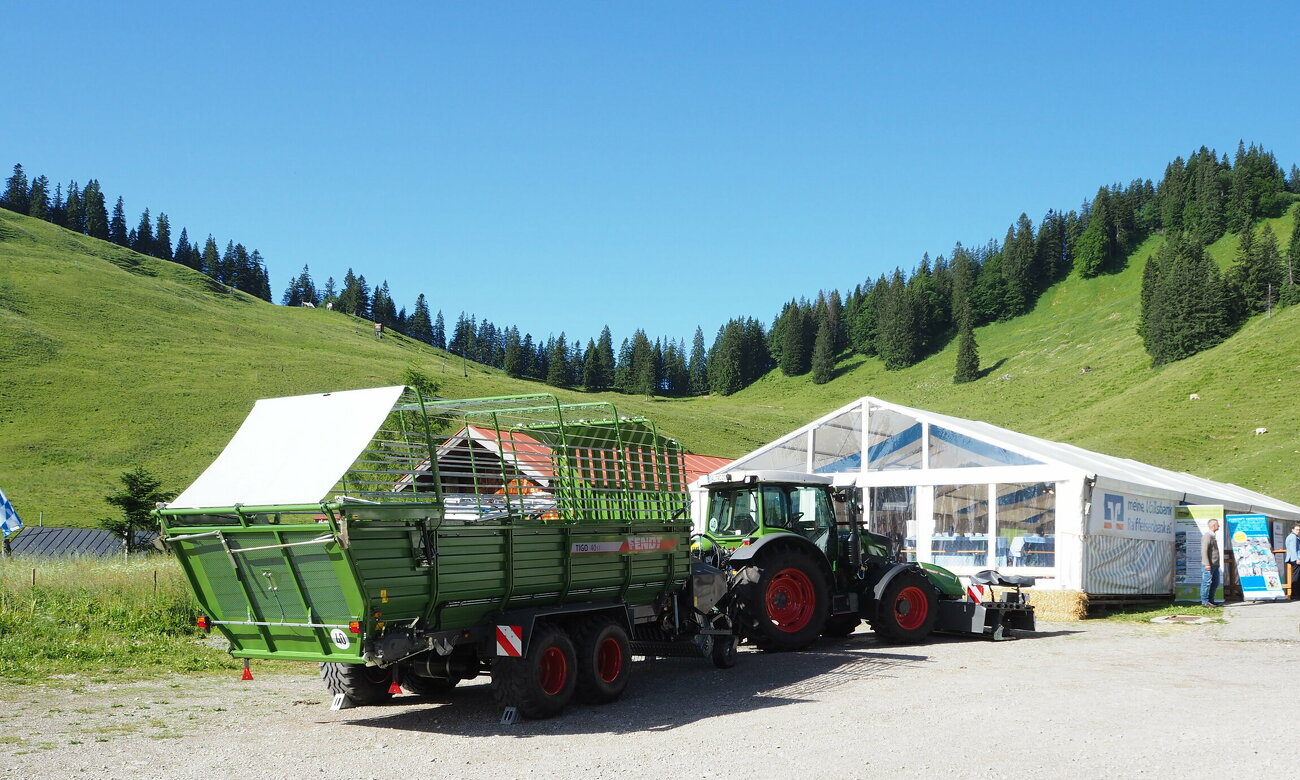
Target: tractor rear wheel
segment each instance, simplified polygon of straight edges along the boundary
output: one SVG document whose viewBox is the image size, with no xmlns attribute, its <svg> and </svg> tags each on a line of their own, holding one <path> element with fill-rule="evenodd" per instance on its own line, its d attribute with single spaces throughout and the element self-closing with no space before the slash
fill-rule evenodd
<svg viewBox="0 0 1300 780">
<path fill-rule="evenodd" d="M 522 658 L 495 658 L 492 667 L 492 685 L 496 699 L 504 706 L 515 706 L 523 716 L 533 719 L 547 718 L 558 714 L 573 697 L 576 682 L 577 660 L 573 643 L 564 631 L 554 625 L 538 624 L 533 633 L 527 655 Z"/>
<path fill-rule="evenodd" d="M 576 642 L 577 665 L 576 686 L 576 698 L 583 703 L 601 704 L 612 702 L 621 696 L 628 683 L 632 659 L 629 636 L 625 628 L 610 618 L 596 618 L 585 625 Z"/>
<path fill-rule="evenodd" d="M 799 549 L 779 548 L 761 553 L 758 560 L 740 572 L 736 591 L 744 631 L 760 649 L 767 651 L 789 651 L 801 649 L 814 641 L 821 632 L 827 616 L 829 598 L 827 581 L 812 555 Z"/>
<path fill-rule="evenodd" d="M 877 605 L 876 615 L 871 622 L 874 632 L 887 642 L 899 644 L 920 642 L 932 632 L 938 615 L 936 590 L 924 575 L 915 571 L 903 571 L 896 575 L 886 586 Z"/>
<path fill-rule="evenodd" d="M 387 701 L 391 698 L 390 687 L 393 679 L 391 670 L 374 666 L 367 666 L 362 664 L 325 662 L 321 664 L 321 674 L 327 688 L 332 694 L 344 694 L 354 706 L 365 706 L 377 704 Z"/>
</svg>

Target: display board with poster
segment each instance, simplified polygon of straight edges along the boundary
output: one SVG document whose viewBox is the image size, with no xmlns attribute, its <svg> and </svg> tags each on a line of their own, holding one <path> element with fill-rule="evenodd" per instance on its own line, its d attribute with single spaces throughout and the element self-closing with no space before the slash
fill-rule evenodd
<svg viewBox="0 0 1300 780">
<path fill-rule="evenodd" d="M 1230 514 L 1225 517 L 1227 535 L 1231 542 L 1243 599 L 1248 600 L 1280 600 L 1284 596 L 1278 567 L 1271 543 L 1268 518 L 1260 514 Z"/>
<path fill-rule="evenodd" d="M 1220 521 L 1219 542 L 1223 550 L 1223 531 L 1224 509 L 1222 505 L 1187 505 L 1174 507 L 1175 563 L 1175 601 L 1199 602 L 1203 570 L 1200 563 L 1200 542 L 1204 533 L 1209 530 L 1208 524 L 1211 519 Z M 1224 600 L 1222 583 L 1211 599 L 1220 603 Z"/>
</svg>

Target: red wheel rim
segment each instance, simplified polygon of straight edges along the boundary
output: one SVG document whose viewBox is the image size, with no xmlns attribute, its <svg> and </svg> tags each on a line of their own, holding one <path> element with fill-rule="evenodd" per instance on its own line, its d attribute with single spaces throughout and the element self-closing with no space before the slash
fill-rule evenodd
<svg viewBox="0 0 1300 780">
<path fill-rule="evenodd" d="M 568 676 L 568 664 L 564 654 L 558 647 L 549 647 L 541 655 L 538 672 L 541 687 L 546 694 L 552 696 L 557 695 L 563 688 Z"/>
<path fill-rule="evenodd" d="M 616 681 L 621 673 L 624 661 L 622 647 L 615 638 L 609 637 L 600 642 L 598 649 L 597 662 L 598 673 L 602 681 L 608 684 Z"/>
<path fill-rule="evenodd" d="M 905 630 L 915 630 L 924 624 L 928 615 L 928 601 L 924 592 L 919 587 L 910 586 L 903 589 L 899 594 L 895 602 L 894 609 L 895 618 L 899 627 Z"/>
<path fill-rule="evenodd" d="M 812 581 L 805 572 L 794 568 L 788 568 L 778 572 L 770 581 L 766 593 L 766 607 L 769 618 L 780 630 L 793 633 L 804 629 L 812 620 L 816 605 L 816 596 Z"/>
</svg>

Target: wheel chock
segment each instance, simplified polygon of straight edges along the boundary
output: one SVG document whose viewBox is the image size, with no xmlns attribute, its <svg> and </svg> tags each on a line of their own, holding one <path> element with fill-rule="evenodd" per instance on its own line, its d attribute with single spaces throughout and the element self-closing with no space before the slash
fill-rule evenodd
<svg viewBox="0 0 1300 780">
<path fill-rule="evenodd" d="M 513 706 L 509 706 L 504 709 L 500 723 L 507 726 L 514 725 L 519 722 L 520 718 L 517 708 Z"/>
</svg>

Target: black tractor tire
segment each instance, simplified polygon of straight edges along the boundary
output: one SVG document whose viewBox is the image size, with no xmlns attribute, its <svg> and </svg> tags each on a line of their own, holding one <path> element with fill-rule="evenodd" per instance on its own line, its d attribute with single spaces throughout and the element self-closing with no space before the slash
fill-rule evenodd
<svg viewBox="0 0 1300 780">
<path fill-rule="evenodd" d="M 460 680 L 456 679 L 423 677 L 408 670 L 400 676 L 400 685 L 406 692 L 425 698 L 437 698 L 445 696 L 453 690 Z"/>
<path fill-rule="evenodd" d="M 922 641 L 932 632 L 938 616 L 937 595 L 935 589 L 921 572 L 911 570 L 898 573 L 886 585 L 876 606 L 876 613 L 870 622 L 875 633 L 884 641 L 896 644 L 908 644 Z"/>
<path fill-rule="evenodd" d="M 721 669 L 729 669 L 735 666 L 737 662 L 739 638 L 735 636 L 716 636 L 711 653 L 711 659 L 715 667 Z"/>
<path fill-rule="evenodd" d="M 844 638 L 853 633 L 861 622 L 861 618 L 856 615 L 836 615 L 828 618 L 822 630 L 822 636 L 830 638 Z"/>
<path fill-rule="evenodd" d="M 611 618 L 597 618 L 586 623 L 576 639 L 577 672 L 576 676 L 575 695 L 579 701 L 591 704 L 602 704 L 614 701 L 622 695 L 629 681 L 632 658 L 629 636 L 626 629 Z"/>
<path fill-rule="evenodd" d="M 491 675 L 494 694 L 501 706 L 515 706 L 523 716 L 532 719 L 548 718 L 560 713 L 573 697 L 576 685 L 577 659 L 573 642 L 560 627 L 539 623 L 534 630 L 527 655 L 522 658 L 495 658 L 492 663 Z"/>
<path fill-rule="evenodd" d="M 738 573 L 735 593 L 741 613 L 740 624 L 743 631 L 762 651 L 777 652 L 799 650 L 811 644 L 821 633 L 827 616 L 829 604 L 829 587 L 825 576 L 813 555 L 807 551 L 785 547 L 763 551 L 755 561 Z"/>
<path fill-rule="evenodd" d="M 382 703 L 391 699 L 390 687 L 393 679 L 391 669 L 359 664 L 326 662 L 321 664 L 321 675 L 328 690 L 334 694 L 344 694 L 353 706 L 368 706 Z"/>
</svg>

